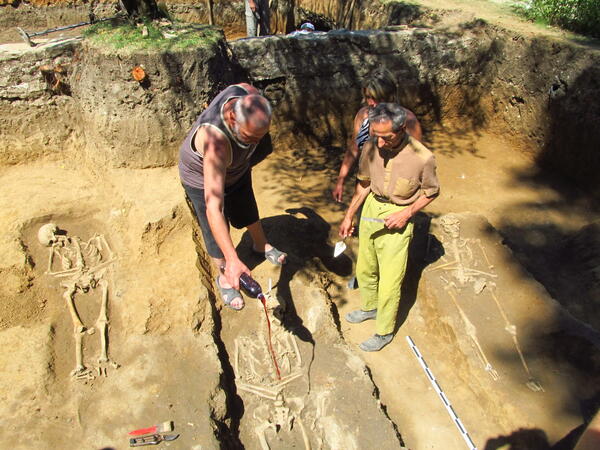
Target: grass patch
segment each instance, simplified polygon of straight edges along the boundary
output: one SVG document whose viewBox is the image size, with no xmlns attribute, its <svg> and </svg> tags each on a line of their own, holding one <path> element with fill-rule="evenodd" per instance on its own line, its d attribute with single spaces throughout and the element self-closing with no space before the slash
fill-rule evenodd
<svg viewBox="0 0 600 450">
<path fill-rule="evenodd" d="M 515 3 L 514 10 L 519 14 L 536 23 L 543 23 L 560 27 L 566 30 L 573 31 L 585 35 L 593 37 L 600 37 L 600 0 L 520 0 Z"/>
<path fill-rule="evenodd" d="M 157 22 L 147 21 L 136 26 L 128 22 L 118 21 L 108 21 L 95 24 L 88 28 L 84 33 L 85 38 L 95 43 L 118 50 L 133 51 L 150 50 L 154 51 L 171 50 L 215 46 L 223 37 L 222 30 L 208 25 L 173 23 L 163 27 Z M 144 27 L 148 34 L 144 37 Z"/>
</svg>

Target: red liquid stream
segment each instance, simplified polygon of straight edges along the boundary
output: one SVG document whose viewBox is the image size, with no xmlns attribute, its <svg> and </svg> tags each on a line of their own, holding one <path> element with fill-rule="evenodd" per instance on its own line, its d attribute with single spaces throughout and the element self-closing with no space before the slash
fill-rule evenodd
<svg viewBox="0 0 600 450">
<path fill-rule="evenodd" d="M 273 361 L 275 366 L 278 379 L 281 380 L 281 376 L 280 371 L 272 345 L 271 327 L 266 306 L 266 299 L 263 294 L 259 294 L 258 297 L 262 303 L 264 310 L 267 323 L 268 327 L 269 347 Z"/>
</svg>

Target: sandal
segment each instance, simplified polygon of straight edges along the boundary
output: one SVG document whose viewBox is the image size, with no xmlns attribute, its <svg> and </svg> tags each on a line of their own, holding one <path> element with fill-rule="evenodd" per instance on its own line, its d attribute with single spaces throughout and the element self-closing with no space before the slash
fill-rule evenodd
<svg viewBox="0 0 600 450">
<path fill-rule="evenodd" d="M 280 251 L 273 246 L 270 250 L 263 252 L 258 251 L 253 248 L 253 251 L 258 254 L 263 255 L 268 261 L 277 266 L 281 266 L 287 262 L 287 253 Z M 285 256 L 286 258 L 282 264 L 279 260 L 282 257 L 280 256 Z"/>
<path fill-rule="evenodd" d="M 219 282 L 220 278 L 220 274 L 216 279 L 216 285 L 218 289 L 224 304 L 232 310 L 239 311 L 243 309 L 245 305 L 243 302 L 243 298 L 240 292 L 233 288 L 223 288 Z M 242 305 L 237 308 L 230 304 L 235 298 L 240 298 L 242 301 Z"/>
</svg>

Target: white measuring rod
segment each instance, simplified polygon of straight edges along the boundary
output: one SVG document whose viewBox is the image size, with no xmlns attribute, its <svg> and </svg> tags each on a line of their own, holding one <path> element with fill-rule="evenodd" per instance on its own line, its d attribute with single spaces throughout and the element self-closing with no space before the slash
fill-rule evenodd
<svg viewBox="0 0 600 450">
<path fill-rule="evenodd" d="M 405 336 L 416 357 L 438 395 L 441 399 L 446 409 L 457 427 L 470 450 L 477 450 L 466 429 L 456 414 L 450 403 L 450 402 L 443 392 L 441 388 L 415 344 L 413 340 L 409 336 Z"/>
</svg>

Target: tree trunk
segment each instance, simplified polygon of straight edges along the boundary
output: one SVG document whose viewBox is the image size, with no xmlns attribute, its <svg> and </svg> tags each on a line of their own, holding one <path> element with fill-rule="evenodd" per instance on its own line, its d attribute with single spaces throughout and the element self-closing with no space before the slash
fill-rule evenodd
<svg viewBox="0 0 600 450">
<path fill-rule="evenodd" d="M 210 26 L 211 25 L 214 25 L 213 6 L 213 0 L 206 0 L 207 4 L 208 17 Z"/>
<path fill-rule="evenodd" d="M 136 20 L 141 19 L 145 19 L 152 20 L 157 19 L 160 15 L 156 0 L 119 0 L 119 3 L 122 9 L 127 13 L 129 17 Z"/>
<path fill-rule="evenodd" d="M 271 0 L 271 11 L 273 16 L 271 20 L 271 31 L 274 33 L 281 33 L 286 34 L 295 30 L 296 25 L 295 20 L 295 16 L 296 0 Z"/>
</svg>

